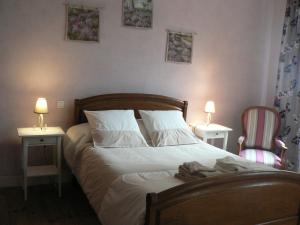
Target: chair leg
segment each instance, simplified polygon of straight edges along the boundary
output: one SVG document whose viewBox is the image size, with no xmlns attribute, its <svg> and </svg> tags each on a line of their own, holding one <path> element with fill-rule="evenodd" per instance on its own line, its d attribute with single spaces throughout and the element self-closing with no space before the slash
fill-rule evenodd
<svg viewBox="0 0 300 225">
<path fill-rule="evenodd" d="M 240 155 L 240 153 L 242 149 L 241 150 L 241 146 L 238 142 L 237 147 L 237 155 Z"/>
<path fill-rule="evenodd" d="M 283 170 L 286 170 L 287 168 L 286 169 L 287 164 L 286 163 L 285 150 L 281 150 L 281 157 L 280 155 L 282 163 L 281 169 Z"/>
</svg>

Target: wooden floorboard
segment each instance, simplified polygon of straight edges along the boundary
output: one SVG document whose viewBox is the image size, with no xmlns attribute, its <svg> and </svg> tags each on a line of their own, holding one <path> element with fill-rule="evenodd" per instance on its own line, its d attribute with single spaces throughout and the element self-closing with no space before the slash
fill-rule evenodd
<svg viewBox="0 0 300 225">
<path fill-rule="evenodd" d="M 0 225 L 101 225 L 97 217 L 80 188 L 73 184 L 63 184 L 63 194 L 62 198 L 59 198 L 55 187 L 51 185 L 45 185 L 29 187 L 28 192 L 28 199 L 25 203 L 23 199 L 23 191 L 21 187 L 0 189 Z"/>
</svg>

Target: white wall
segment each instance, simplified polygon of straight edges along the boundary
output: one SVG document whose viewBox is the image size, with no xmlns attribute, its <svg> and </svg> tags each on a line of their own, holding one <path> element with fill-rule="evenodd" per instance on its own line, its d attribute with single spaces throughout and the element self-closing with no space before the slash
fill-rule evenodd
<svg viewBox="0 0 300 225">
<path fill-rule="evenodd" d="M 0 119 L 0 185 L 16 184 L 21 176 L 20 141 L 17 136 L 16 127 L 33 126 L 37 119 L 33 109 L 36 98 L 42 95 L 48 99 L 50 112 L 46 117 L 49 125 L 59 125 L 66 128 L 72 124 L 73 106 L 73 99 L 105 93 L 122 92 L 136 92 L 160 94 L 170 96 L 189 101 L 188 121 L 204 120 L 203 108 L 206 100 L 213 99 L 216 103 L 217 112 L 213 117 L 214 121 L 233 128 L 234 132 L 230 133 L 229 144 L 230 151 L 235 152 L 237 138 L 240 133 L 240 114 L 246 106 L 260 104 L 264 95 L 263 81 L 266 75 L 272 73 L 265 64 L 274 65 L 278 60 L 275 55 L 268 57 L 271 48 L 276 52 L 277 41 L 270 42 L 270 35 L 280 35 L 281 25 L 281 11 L 286 0 L 154 0 L 154 19 L 153 29 L 149 30 L 134 29 L 121 26 L 121 0 L 86 0 L 79 3 L 104 7 L 101 17 L 101 44 L 93 44 L 69 42 L 64 40 L 65 12 L 63 0 L 0 0 Z M 181 65 L 164 62 L 166 35 L 166 28 L 198 32 L 194 40 L 193 63 L 189 65 Z M 55 109 L 55 100 L 63 100 L 67 103 L 65 109 Z M 37 162 L 44 159 L 44 153 L 36 154 L 32 160 Z"/>
</svg>

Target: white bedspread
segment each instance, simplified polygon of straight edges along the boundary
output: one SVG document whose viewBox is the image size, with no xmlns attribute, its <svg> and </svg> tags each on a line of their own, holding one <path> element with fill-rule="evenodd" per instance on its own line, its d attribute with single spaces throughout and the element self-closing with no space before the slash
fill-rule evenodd
<svg viewBox="0 0 300 225">
<path fill-rule="evenodd" d="M 69 163 L 91 204 L 95 210 L 103 225 L 142 225 L 144 222 L 146 193 L 155 192 L 159 192 L 182 183 L 183 182 L 173 177 L 180 164 L 191 161 L 197 161 L 206 166 L 213 167 L 217 159 L 227 156 L 232 156 L 233 158 L 240 159 L 240 157 L 200 141 L 199 144 L 163 147 L 133 148 L 100 148 L 86 147 L 71 153 L 69 148 L 65 155 Z"/>
<path fill-rule="evenodd" d="M 143 225 L 145 221 L 146 195 L 147 193 L 156 192 L 160 192 L 183 183 L 184 182 L 174 177 L 176 170 L 171 170 L 169 171 L 149 172 L 145 172 L 126 174 L 119 177 L 112 183 L 105 196 L 103 200 L 101 209 L 98 215 L 101 221 L 105 225 L 115 225 L 126 224 L 135 225 Z"/>
</svg>

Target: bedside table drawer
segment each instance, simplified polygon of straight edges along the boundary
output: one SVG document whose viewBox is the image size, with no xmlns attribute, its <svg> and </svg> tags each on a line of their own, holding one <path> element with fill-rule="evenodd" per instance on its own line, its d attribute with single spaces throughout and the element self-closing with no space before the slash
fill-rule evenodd
<svg viewBox="0 0 300 225">
<path fill-rule="evenodd" d="M 206 132 L 206 137 L 209 138 L 224 138 L 225 134 L 224 132 L 220 131 L 214 131 L 210 132 Z"/>
<path fill-rule="evenodd" d="M 32 146 L 39 145 L 56 145 L 57 143 L 57 137 L 47 137 L 43 136 L 45 137 L 34 137 L 26 138 L 23 140 L 27 141 L 28 145 Z"/>
</svg>

